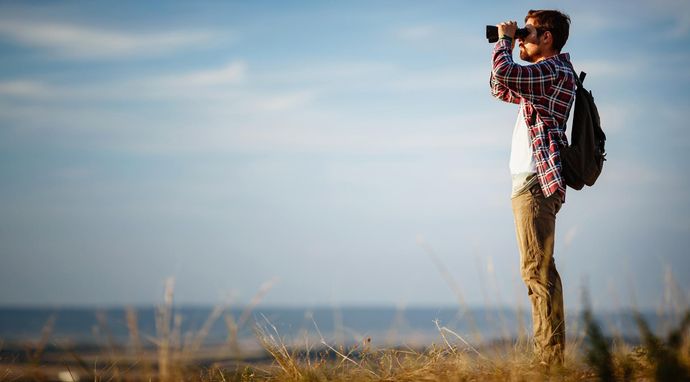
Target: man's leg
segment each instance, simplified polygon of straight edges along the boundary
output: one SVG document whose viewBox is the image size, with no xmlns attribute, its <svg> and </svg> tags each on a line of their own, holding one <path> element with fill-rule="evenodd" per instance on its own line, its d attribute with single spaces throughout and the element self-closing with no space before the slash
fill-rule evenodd
<svg viewBox="0 0 690 382">
<path fill-rule="evenodd" d="M 515 221 L 517 239 L 520 252 L 521 275 L 528 289 L 528 293 L 532 307 L 533 329 L 536 355 L 548 363 L 562 363 L 565 343 L 565 331 L 564 312 L 561 281 L 553 259 L 556 215 L 562 205 L 559 196 L 555 195 L 546 199 L 541 192 L 538 184 L 529 191 L 513 198 L 512 202 Z"/>
<path fill-rule="evenodd" d="M 555 353 L 555 361 L 559 363 L 563 363 L 563 358 L 565 347 L 565 339 L 566 341 L 563 295 L 561 280 L 554 261 L 552 252 L 552 257 L 548 280 L 549 292 L 551 299 L 552 313 L 550 317 L 551 325 L 553 329 L 553 342 L 557 349 Z"/>
</svg>

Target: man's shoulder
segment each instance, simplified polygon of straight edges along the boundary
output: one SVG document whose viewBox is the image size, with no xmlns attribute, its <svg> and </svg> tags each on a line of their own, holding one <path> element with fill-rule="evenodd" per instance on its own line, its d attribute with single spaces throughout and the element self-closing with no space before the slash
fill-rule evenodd
<svg viewBox="0 0 690 382">
<path fill-rule="evenodd" d="M 556 66 L 560 68 L 567 68 L 569 73 L 571 70 L 572 65 L 569 53 L 560 53 L 560 54 L 553 56 L 553 62 Z"/>
<path fill-rule="evenodd" d="M 570 54 L 566 52 L 567 53 L 562 53 L 552 56 L 542 62 L 548 61 L 548 65 L 549 65 L 558 73 L 558 77 L 573 77 L 573 82 L 575 77 L 574 70 L 570 58 Z"/>
<path fill-rule="evenodd" d="M 541 72 L 550 73 L 559 77 L 562 75 L 567 75 L 572 72 L 571 67 L 570 61 L 570 57 L 569 53 L 561 53 L 546 58 L 538 62 L 532 64 L 527 66 L 532 66 L 539 69 Z"/>
</svg>

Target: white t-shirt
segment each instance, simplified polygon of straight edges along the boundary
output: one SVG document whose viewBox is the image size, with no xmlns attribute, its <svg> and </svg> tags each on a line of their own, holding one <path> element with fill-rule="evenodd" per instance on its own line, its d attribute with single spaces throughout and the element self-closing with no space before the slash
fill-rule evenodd
<svg viewBox="0 0 690 382">
<path fill-rule="evenodd" d="M 522 107 L 519 107 L 519 111 L 513 132 L 510 159 L 510 163 L 509 163 L 511 175 L 516 175 L 526 173 L 536 173 L 536 161 L 535 161 L 527 124 L 526 124 Z"/>
<path fill-rule="evenodd" d="M 536 170 L 536 161 L 535 161 L 527 124 L 526 124 L 522 107 L 520 107 L 513 133 L 511 148 L 510 162 L 509 164 L 512 180 L 512 188 L 511 197 L 514 197 L 524 192 L 537 183 Z"/>
</svg>

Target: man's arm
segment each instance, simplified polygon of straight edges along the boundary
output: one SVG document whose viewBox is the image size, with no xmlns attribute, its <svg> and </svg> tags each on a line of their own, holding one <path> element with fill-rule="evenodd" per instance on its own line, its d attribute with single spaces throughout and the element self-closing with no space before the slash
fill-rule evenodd
<svg viewBox="0 0 690 382">
<path fill-rule="evenodd" d="M 492 71 L 490 78 L 490 82 L 491 94 L 492 96 L 505 102 L 518 104 L 520 101 L 520 96 L 503 85 L 498 81 L 496 79 Z"/>
<path fill-rule="evenodd" d="M 551 63 L 543 61 L 532 65 L 524 66 L 514 63 L 512 56 L 512 48 L 510 40 L 506 39 L 499 39 L 494 48 L 492 72 L 492 82 L 495 81 L 519 97 L 524 98 L 531 102 L 547 93 L 550 87 L 557 78 L 556 68 Z"/>
<path fill-rule="evenodd" d="M 519 95 L 509 89 L 494 78 L 493 67 L 490 77 L 490 87 L 492 96 L 508 103 L 519 103 L 521 99 Z M 514 47 L 514 37 L 515 32 L 512 25 L 503 26 L 503 24 L 499 26 L 499 40 L 506 39 L 509 44 L 511 54 Z M 506 32 L 510 33 L 512 35 L 505 35 Z"/>
</svg>

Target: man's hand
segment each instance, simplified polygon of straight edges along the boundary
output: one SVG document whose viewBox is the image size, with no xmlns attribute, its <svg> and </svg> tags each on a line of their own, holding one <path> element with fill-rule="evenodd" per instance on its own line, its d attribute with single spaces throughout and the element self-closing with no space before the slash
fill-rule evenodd
<svg viewBox="0 0 690 382">
<path fill-rule="evenodd" d="M 515 33 L 517 29 L 517 21 L 507 21 L 497 25 L 498 29 L 498 35 L 499 39 L 505 36 L 510 37 L 512 40 L 511 49 L 515 46 Z"/>
<path fill-rule="evenodd" d="M 506 21 L 508 22 L 504 22 L 497 25 L 498 29 L 498 33 L 499 39 L 504 36 L 508 36 L 509 37 L 514 38 L 516 30 L 517 30 L 517 22 L 515 21 Z"/>
</svg>

